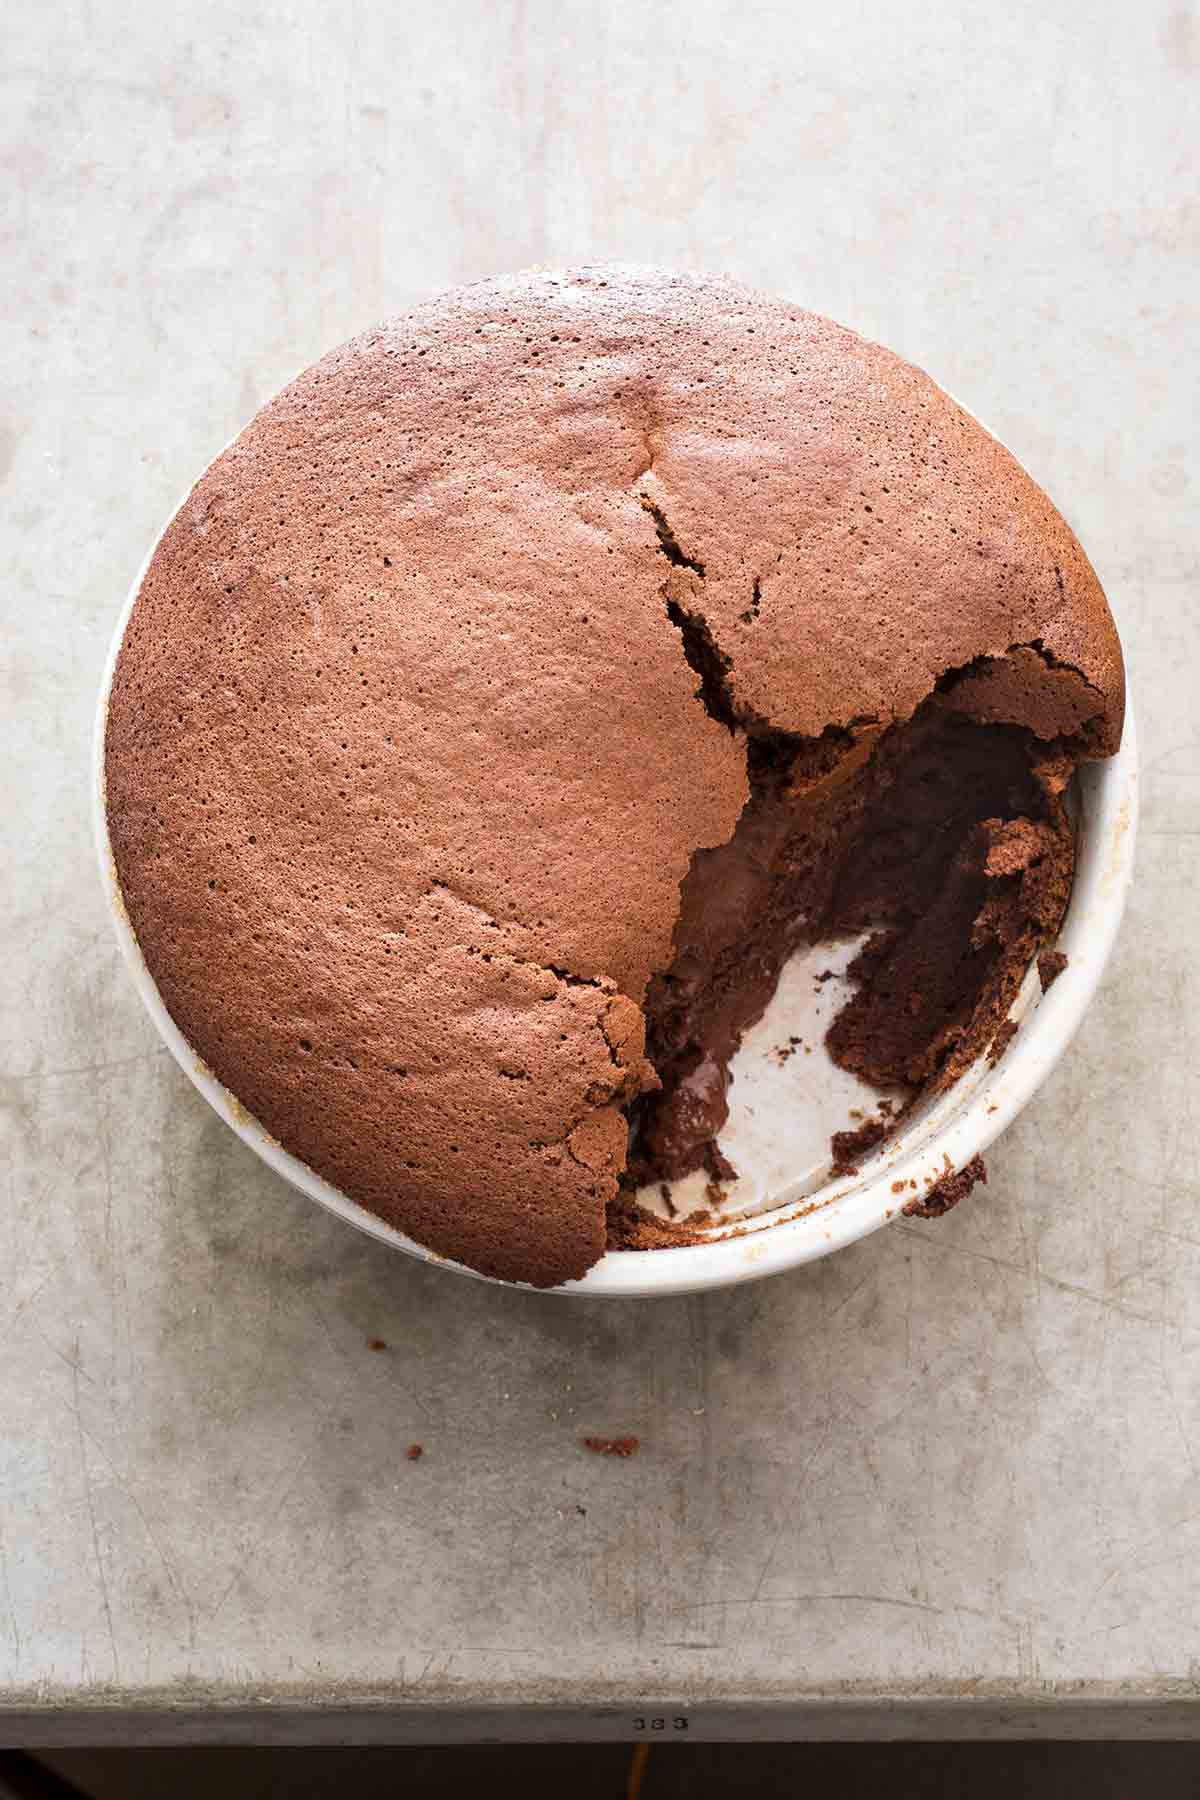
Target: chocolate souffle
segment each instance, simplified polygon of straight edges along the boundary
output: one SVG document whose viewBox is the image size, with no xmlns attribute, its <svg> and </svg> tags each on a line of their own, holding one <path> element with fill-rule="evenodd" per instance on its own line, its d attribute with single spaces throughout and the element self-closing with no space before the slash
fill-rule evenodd
<svg viewBox="0 0 1200 1800">
<path fill-rule="evenodd" d="M 948 1083 L 997 1036 L 1027 965 L 1052 944 L 1070 892 L 1075 844 L 1063 797 L 1077 762 L 1116 750 L 1124 712 L 1121 651 L 1101 586 L 1063 518 L 1005 450 L 916 368 L 824 319 L 719 278 L 626 267 L 589 267 L 478 283 L 396 317 L 322 359 L 268 404 L 201 478 L 160 542 L 138 594 L 116 668 L 105 739 L 108 819 L 119 885 L 145 960 L 170 1013 L 202 1059 L 274 1137 L 346 1194 L 438 1253 L 503 1278 L 547 1286 L 582 1274 L 611 1245 L 670 1241 L 667 1226 L 640 1236 L 634 1188 L 703 1167 L 720 1180 L 730 1058 L 798 946 L 868 933 L 826 1047 L 843 1067 L 916 1096 Z"/>
</svg>

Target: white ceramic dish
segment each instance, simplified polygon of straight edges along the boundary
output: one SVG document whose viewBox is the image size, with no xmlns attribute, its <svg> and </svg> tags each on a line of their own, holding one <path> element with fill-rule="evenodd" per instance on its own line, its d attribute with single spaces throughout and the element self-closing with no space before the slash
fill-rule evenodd
<svg viewBox="0 0 1200 1800">
<path fill-rule="evenodd" d="M 777 999 L 763 1028 L 750 1035 L 735 1067 L 733 1112 L 741 1117 L 737 1163 L 751 1192 L 735 1193 L 741 1224 L 715 1223 L 701 1243 L 661 1250 L 609 1252 L 581 1279 L 551 1291 L 586 1297 L 639 1297 L 676 1294 L 748 1281 L 827 1255 L 886 1224 L 905 1204 L 984 1150 L 1013 1119 L 1053 1069 L 1078 1026 L 1099 982 L 1117 933 L 1132 869 L 1137 807 L 1137 756 L 1131 709 L 1118 756 L 1080 770 L 1077 862 L 1072 898 L 1059 943 L 1069 962 L 1046 995 L 1031 969 L 1012 1012 L 1021 1028 L 994 1068 L 983 1057 L 950 1091 L 914 1112 L 894 1139 L 863 1160 L 856 1175 L 823 1181 L 813 1150 L 846 1123 L 847 1089 L 819 1048 L 790 1095 L 778 1076 L 783 1062 L 766 1047 L 793 1034 L 814 1050 L 821 1040 L 812 980 L 799 979 Z M 391 1227 L 337 1190 L 275 1142 L 203 1064 L 168 1014 L 141 954 L 121 901 L 108 837 L 103 782 L 104 728 L 115 660 L 153 546 L 118 620 L 99 698 L 94 735 L 93 810 L 97 848 L 114 926 L 136 986 L 161 1036 L 187 1076 L 242 1140 L 293 1186 L 360 1230 L 409 1254 L 485 1280 L 490 1279 L 442 1258 Z"/>
</svg>

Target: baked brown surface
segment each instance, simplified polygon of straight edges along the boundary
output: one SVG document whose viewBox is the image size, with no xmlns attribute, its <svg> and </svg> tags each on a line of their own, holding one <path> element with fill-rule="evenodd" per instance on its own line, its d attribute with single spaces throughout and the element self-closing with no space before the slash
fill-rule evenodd
<svg viewBox="0 0 1200 1800">
<path fill-rule="evenodd" d="M 599 1254 L 626 1149 L 625 1105 L 654 1079 L 643 1057 L 643 1002 L 651 973 L 670 967 L 681 886 L 697 851 L 729 840 L 749 792 L 744 726 L 816 738 L 833 725 L 856 739 L 911 716 L 953 670 L 974 718 L 1103 755 L 1119 742 L 1123 701 L 1121 654 L 1099 583 L 1069 529 L 1012 458 L 919 371 L 827 321 L 717 278 L 607 267 L 515 277 L 455 291 L 326 356 L 269 404 L 202 478 L 167 530 L 142 585 L 116 667 L 105 743 L 109 826 L 122 894 L 149 968 L 174 1019 L 215 1073 L 284 1145 L 353 1197 L 434 1249 L 488 1273 L 547 1285 L 583 1272 Z"/>
</svg>

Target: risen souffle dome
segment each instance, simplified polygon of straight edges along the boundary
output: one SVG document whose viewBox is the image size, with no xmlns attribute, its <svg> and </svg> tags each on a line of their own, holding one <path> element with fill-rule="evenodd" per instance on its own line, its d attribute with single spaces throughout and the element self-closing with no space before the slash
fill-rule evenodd
<svg viewBox="0 0 1200 1800">
<path fill-rule="evenodd" d="M 127 628 L 112 688 L 105 745 L 108 819 L 119 884 L 144 957 L 169 1011 L 201 1058 L 276 1139 L 351 1197 L 437 1252 L 495 1276 L 547 1285 L 584 1273 L 630 1210 L 621 1185 L 710 1161 L 728 1058 L 795 943 L 848 929 L 874 932 L 829 1047 L 848 1067 L 916 1090 L 951 1077 L 1001 1020 L 1022 968 L 1052 937 L 1069 893 L 1073 846 L 1061 796 L 1075 762 L 1116 749 L 1124 707 L 1121 653 L 1100 584 L 1069 528 L 1013 457 L 916 368 L 826 320 L 718 277 L 592 266 L 475 284 L 391 320 L 320 360 L 264 408 L 194 487 L 155 551 Z M 703 1062 L 710 1113 L 685 1106 Z"/>
</svg>

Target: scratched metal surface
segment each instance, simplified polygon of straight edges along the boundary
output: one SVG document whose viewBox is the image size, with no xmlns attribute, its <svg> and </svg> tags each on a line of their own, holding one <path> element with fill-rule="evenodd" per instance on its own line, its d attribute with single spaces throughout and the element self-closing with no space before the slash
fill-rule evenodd
<svg viewBox="0 0 1200 1800">
<path fill-rule="evenodd" d="M 767 1699 L 795 1693 L 1187 1694 L 1200 1660 L 1200 979 L 1197 974 L 1198 578 L 1196 141 L 1200 19 L 1190 6 L 819 7 L 673 0 L 645 13 L 581 0 L 448 0 L 436 7 L 10 2 L 3 82 L 10 326 L 3 347 L 4 740 L 3 1201 L 0 1224 L 0 1690 L 9 1702 L 379 1695 L 460 1702 L 639 1691 Z M 94 689 L 125 586 L 166 511 L 212 453 L 294 369 L 380 314 L 433 288 L 498 269 L 598 252 L 728 268 L 881 337 L 935 372 L 1021 454 L 1078 526 L 1118 609 L 1140 704 L 1146 775 L 1139 876 L 1117 960 L 1079 1041 L 1043 1094 L 990 1157 L 991 1185 L 941 1224 L 900 1224 L 821 1266 L 729 1293 L 657 1305 L 573 1304 L 470 1285 L 385 1252 L 282 1188 L 210 1113 L 158 1044 L 117 961 L 87 838 L 87 753 Z M 639 1457 L 601 1461 L 578 1448 L 582 1432 L 639 1434 Z"/>
</svg>

